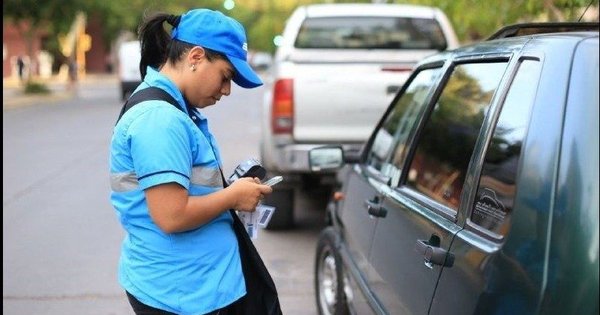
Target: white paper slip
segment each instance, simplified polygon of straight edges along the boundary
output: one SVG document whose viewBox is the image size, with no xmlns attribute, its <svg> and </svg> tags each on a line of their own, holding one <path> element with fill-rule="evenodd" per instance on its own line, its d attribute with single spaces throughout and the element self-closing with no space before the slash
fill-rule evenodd
<svg viewBox="0 0 600 315">
<path fill-rule="evenodd" d="M 256 211 L 258 215 L 257 225 L 262 228 L 266 228 L 275 210 L 275 207 L 261 204 L 259 204 Z"/>
<path fill-rule="evenodd" d="M 258 237 L 257 224 L 258 219 L 259 215 L 258 215 L 257 211 L 253 212 L 249 212 L 239 211 L 237 213 L 245 228 L 247 232 L 251 239 L 255 239 Z"/>
</svg>

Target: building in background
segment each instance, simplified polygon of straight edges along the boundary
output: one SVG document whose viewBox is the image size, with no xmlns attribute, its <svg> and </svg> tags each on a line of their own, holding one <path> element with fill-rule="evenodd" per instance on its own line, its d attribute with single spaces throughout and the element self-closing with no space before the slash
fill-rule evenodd
<svg viewBox="0 0 600 315">
<path fill-rule="evenodd" d="M 57 73 L 54 63 L 63 63 L 64 67 L 68 67 L 68 56 L 51 56 L 44 48 L 44 43 L 50 39 L 48 32 L 41 28 L 35 33 L 32 41 L 31 56 L 27 48 L 27 44 L 17 25 L 5 20 L 3 24 L 3 79 L 13 78 L 18 80 L 18 72 L 17 61 L 20 55 L 25 61 L 25 70 L 27 74 L 36 77 L 48 77 Z M 112 67 L 110 47 L 102 37 L 102 27 L 100 19 L 93 16 L 87 18 L 79 16 L 73 18 L 74 26 L 78 24 L 83 27 L 78 34 L 81 55 L 75 56 L 78 66 L 79 74 L 84 75 L 88 73 L 104 73 L 112 71 Z M 21 25 L 22 29 L 26 29 L 30 26 L 26 23 Z"/>
</svg>

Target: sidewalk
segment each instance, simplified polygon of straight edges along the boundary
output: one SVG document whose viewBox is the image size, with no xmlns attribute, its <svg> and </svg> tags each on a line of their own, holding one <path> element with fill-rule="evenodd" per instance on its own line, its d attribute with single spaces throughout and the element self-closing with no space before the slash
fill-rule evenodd
<svg viewBox="0 0 600 315">
<path fill-rule="evenodd" d="M 71 99 L 76 96 L 75 91 L 69 89 L 67 78 L 57 75 L 53 75 L 52 77 L 43 79 L 39 78 L 34 78 L 35 82 L 40 82 L 46 85 L 49 89 L 51 93 L 43 94 L 25 94 L 23 91 L 23 85 L 15 78 L 7 78 L 3 79 L 3 111 L 19 107 L 43 103 L 50 104 Z M 77 83 L 79 88 L 86 85 L 92 85 L 100 81 L 106 81 L 117 80 L 116 74 L 86 74 L 84 78 Z"/>
</svg>

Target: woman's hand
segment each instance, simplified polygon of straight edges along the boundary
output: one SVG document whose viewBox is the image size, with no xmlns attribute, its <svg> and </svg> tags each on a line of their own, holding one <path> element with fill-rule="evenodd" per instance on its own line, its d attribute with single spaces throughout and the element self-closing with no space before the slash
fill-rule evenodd
<svg viewBox="0 0 600 315">
<path fill-rule="evenodd" d="M 148 188 L 145 192 L 149 210 L 153 220 L 165 233 L 181 232 L 194 229 L 211 220 L 225 211 L 232 208 L 240 211 L 253 212 L 265 194 L 270 194 L 272 190 L 271 186 L 260 184 L 259 178 L 241 178 L 226 188 L 210 194 L 201 196 L 190 196 L 185 188 L 175 183 L 162 184 Z"/>
<path fill-rule="evenodd" d="M 240 178 L 232 183 L 227 189 L 231 190 L 234 197 L 234 204 L 233 209 L 240 211 L 254 212 L 258 204 L 264 197 L 264 195 L 272 193 L 272 188 L 267 185 L 263 185 L 258 178 Z"/>
</svg>

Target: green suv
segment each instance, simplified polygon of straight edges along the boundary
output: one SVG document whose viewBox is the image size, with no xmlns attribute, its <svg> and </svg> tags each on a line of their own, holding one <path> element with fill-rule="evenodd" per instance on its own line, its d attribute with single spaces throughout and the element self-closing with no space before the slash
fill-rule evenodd
<svg viewBox="0 0 600 315">
<path fill-rule="evenodd" d="M 317 247 L 315 270 L 316 299 L 320 314 L 598 314 L 599 272 L 599 45 L 598 23 L 555 24 L 514 25 L 501 30 L 493 39 L 431 56 L 420 62 L 388 108 L 359 155 L 345 154 L 341 146 L 320 147 L 309 151 L 310 167 L 316 171 L 339 168 L 340 187 L 328 207 L 328 226 L 322 231 Z"/>
</svg>

